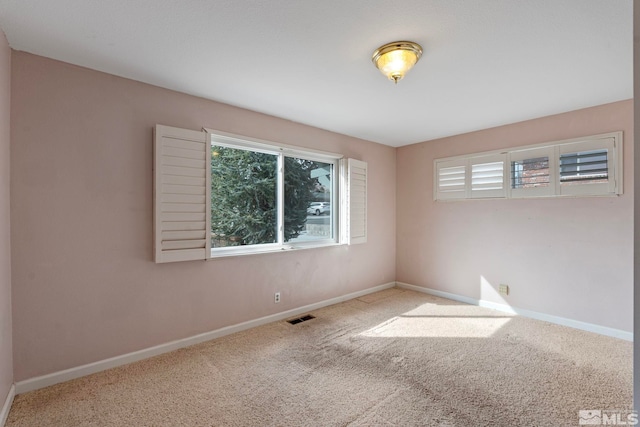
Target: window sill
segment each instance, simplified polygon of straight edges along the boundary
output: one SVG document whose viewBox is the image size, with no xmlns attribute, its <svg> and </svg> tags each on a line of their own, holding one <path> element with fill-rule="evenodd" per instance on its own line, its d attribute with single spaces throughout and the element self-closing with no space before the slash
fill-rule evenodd
<svg viewBox="0 0 640 427">
<path fill-rule="evenodd" d="M 623 193 L 586 193 L 582 194 L 567 194 L 545 195 L 524 195 L 514 196 L 492 197 L 461 198 L 433 199 L 434 202 L 439 203 L 461 202 L 465 201 L 510 200 L 542 199 L 560 199 L 583 198 L 595 198 L 618 197 L 623 195 Z"/>
<path fill-rule="evenodd" d="M 333 242 L 318 242 L 302 244 L 288 245 L 270 245 L 267 247 L 254 248 L 239 247 L 235 247 L 227 249 L 212 249 L 210 259 L 233 257 L 239 256 L 254 255 L 289 252 L 293 251 L 341 246 L 346 245 L 346 243 L 340 243 L 331 241 Z"/>
</svg>

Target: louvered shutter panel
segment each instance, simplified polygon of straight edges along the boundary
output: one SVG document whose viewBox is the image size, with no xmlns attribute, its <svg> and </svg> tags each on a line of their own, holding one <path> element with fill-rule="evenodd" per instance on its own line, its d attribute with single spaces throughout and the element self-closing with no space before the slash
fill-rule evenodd
<svg viewBox="0 0 640 427">
<path fill-rule="evenodd" d="M 506 197 L 506 187 L 505 183 L 506 179 L 505 166 L 506 155 L 501 154 L 492 156 L 475 157 L 470 159 L 471 189 L 471 198 L 483 198 Z"/>
<path fill-rule="evenodd" d="M 156 263 L 193 260 L 203 260 L 210 257 L 211 244 L 210 233 L 210 150 L 206 133 L 156 125 L 154 136 L 154 247 Z"/>
<path fill-rule="evenodd" d="M 615 169 L 616 162 L 613 155 L 615 143 L 614 138 L 603 138 L 598 140 L 586 141 L 563 145 L 558 148 L 559 156 L 559 186 L 561 195 L 616 194 Z"/>
<path fill-rule="evenodd" d="M 348 236 L 347 240 L 348 244 L 353 244 L 366 243 L 367 239 L 367 163 L 365 162 L 353 159 L 348 159 L 348 216 L 347 220 L 348 226 Z"/>
<path fill-rule="evenodd" d="M 440 161 L 435 161 L 435 200 L 461 199 L 466 198 L 466 185 L 467 163 L 467 159 L 460 159 L 462 160 Z"/>
</svg>

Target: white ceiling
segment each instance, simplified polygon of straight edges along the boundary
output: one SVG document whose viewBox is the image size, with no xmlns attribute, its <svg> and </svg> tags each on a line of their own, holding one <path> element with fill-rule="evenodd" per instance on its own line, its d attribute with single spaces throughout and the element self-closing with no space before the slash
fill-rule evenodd
<svg viewBox="0 0 640 427">
<path fill-rule="evenodd" d="M 349 135 L 394 147 L 629 98 L 633 98 L 632 33 L 632 0 L 148 0 L 0 0 L 0 23 L 13 49 L 21 50 Z M 397 86 L 380 74 L 370 61 L 372 52 L 381 45 L 398 39 L 419 42 L 425 50 L 422 59 Z"/>
</svg>

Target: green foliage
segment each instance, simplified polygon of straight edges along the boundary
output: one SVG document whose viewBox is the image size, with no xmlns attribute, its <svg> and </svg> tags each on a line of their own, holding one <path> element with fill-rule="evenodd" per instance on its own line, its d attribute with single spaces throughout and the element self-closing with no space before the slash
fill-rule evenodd
<svg viewBox="0 0 640 427">
<path fill-rule="evenodd" d="M 307 210 L 312 200 L 312 192 L 318 183 L 316 179 L 310 177 L 310 171 L 316 167 L 316 163 L 311 161 L 294 158 L 285 157 L 284 182 L 284 193 L 285 197 L 284 204 L 284 240 L 287 241 L 296 238 L 305 227 L 307 215 Z"/>
<path fill-rule="evenodd" d="M 277 242 L 277 156 L 224 147 L 212 147 L 211 166 L 211 224 L 212 233 L 218 236 L 218 246 L 243 245 Z M 284 229 L 285 241 L 295 238 L 305 228 L 307 209 L 311 201 L 312 192 L 317 180 L 310 178 L 310 171 L 314 166 L 314 162 L 290 158 L 285 158 L 285 196 Z"/>
</svg>

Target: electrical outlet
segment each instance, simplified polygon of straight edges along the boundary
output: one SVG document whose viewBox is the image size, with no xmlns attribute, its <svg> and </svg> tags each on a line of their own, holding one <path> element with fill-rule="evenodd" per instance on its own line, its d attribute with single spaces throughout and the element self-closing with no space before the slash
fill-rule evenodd
<svg viewBox="0 0 640 427">
<path fill-rule="evenodd" d="M 276 292 L 274 296 L 274 301 L 275 303 L 279 303 L 281 300 L 281 296 L 280 292 Z"/>
<path fill-rule="evenodd" d="M 499 293 L 505 295 L 509 295 L 509 286 L 505 284 L 500 284 L 499 287 Z"/>
</svg>

